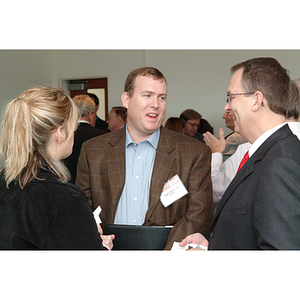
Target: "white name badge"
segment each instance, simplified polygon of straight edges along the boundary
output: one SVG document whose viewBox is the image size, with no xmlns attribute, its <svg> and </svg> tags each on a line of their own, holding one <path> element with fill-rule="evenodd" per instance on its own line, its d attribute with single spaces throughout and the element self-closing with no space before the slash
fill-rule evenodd
<svg viewBox="0 0 300 300">
<path fill-rule="evenodd" d="M 160 199 L 165 208 L 166 207 L 173 203 L 187 194 L 188 194 L 188 192 L 178 175 L 175 175 L 164 184 L 164 186 Z"/>
</svg>

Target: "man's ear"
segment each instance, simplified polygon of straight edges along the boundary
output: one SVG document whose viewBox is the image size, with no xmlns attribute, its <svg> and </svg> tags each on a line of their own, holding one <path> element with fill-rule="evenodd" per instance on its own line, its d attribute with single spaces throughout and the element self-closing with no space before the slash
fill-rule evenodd
<svg viewBox="0 0 300 300">
<path fill-rule="evenodd" d="M 123 105 L 127 110 L 129 101 L 130 98 L 127 92 L 124 92 L 121 97 L 122 103 Z"/>
<path fill-rule="evenodd" d="M 91 110 L 88 114 L 88 120 L 90 124 L 91 124 L 91 123 L 93 119 L 93 113 Z"/>
<path fill-rule="evenodd" d="M 255 111 L 256 111 L 260 108 L 265 106 L 265 99 L 263 94 L 259 91 L 257 91 L 256 93 L 255 91 L 254 98 L 255 96 L 254 101 L 254 105 L 252 106 L 252 110 Z"/>
</svg>

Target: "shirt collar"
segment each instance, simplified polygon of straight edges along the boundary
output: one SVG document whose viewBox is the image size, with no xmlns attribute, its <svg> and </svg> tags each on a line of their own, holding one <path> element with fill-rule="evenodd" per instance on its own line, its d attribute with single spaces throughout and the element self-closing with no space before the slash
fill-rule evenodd
<svg viewBox="0 0 300 300">
<path fill-rule="evenodd" d="M 250 149 L 249 150 L 249 157 L 254 154 L 254 153 L 273 133 L 286 124 L 287 123 L 283 123 L 279 125 L 278 125 L 273 128 L 269 130 L 263 134 L 252 144 Z"/>
<path fill-rule="evenodd" d="M 158 144 L 160 135 L 160 127 L 159 129 L 152 133 L 150 137 L 146 140 L 144 141 L 148 141 L 151 144 L 153 148 L 157 149 Z M 131 137 L 128 131 L 127 124 L 126 125 L 126 139 L 125 144 L 126 148 L 129 144 L 133 143 L 134 145 L 134 142 Z"/>
<path fill-rule="evenodd" d="M 88 121 L 84 120 L 81 120 L 81 119 L 77 122 L 79 123 L 83 123 L 90 124 Z"/>
</svg>

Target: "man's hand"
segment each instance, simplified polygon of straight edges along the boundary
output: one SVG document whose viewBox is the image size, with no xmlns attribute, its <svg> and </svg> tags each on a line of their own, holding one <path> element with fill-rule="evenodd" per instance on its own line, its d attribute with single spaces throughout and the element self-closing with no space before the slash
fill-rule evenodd
<svg viewBox="0 0 300 300">
<path fill-rule="evenodd" d="M 205 143 L 209 146 L 212 152 L 213 153 L 217 152 L 222 153 L 224 152 L 226 146 L 226 142 L 224 138 L 224 132 L 222 128 L 220 128 L 219 131 L 219 135 L 220 139 L 217 138 L 209 132 L 204 133 L 203 135 Z"/>
<path fill-rule="evenodd" d="M 203 246 L 208 247 L 208 243 L 209 244 L 205 237 L 201 234 L 200 233 L 196 233 L 188 236 L 179 243 L 179 246 L 182 247 L 186 246 L 188 244 L 197 244 Z M 197 249 L 192 249 L 195 250 Z"/>
<path fill-rule="evenodd" d="M 115 235 L 111 234 L 112 235 L 101 235 L 101 237 L 103 241 L 102 240 L 102 245 L 108 249 L 108 250 L 112 250 L 113 246 L 113 242 L 111 242 L 115 239 Z"/>
<path fill-rule="evenodd" d="M 102 224 L 97 224 L 97 227 L 101 237 L 103 241 L 102 240 L 102 245 L 108 249 L 108 250 L 112 250 L 113 246 L 113 242 L 111 242 L 115 239 L 115 235 L 111 234 L 113 235 L 103 235 L 103 231 L 101 225 Z"/>
<path fill-rule="evenodd" d="M 102 229 L 101 224 L 97 224 L 98 231 L 100 234 L 101 236 L 103 234 L 103 230 Z"/>
</svg>

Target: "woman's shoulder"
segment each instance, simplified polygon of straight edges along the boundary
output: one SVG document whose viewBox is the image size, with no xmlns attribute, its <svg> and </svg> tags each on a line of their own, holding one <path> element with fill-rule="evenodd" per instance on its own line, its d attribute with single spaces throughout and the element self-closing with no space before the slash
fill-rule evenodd
<svg viewBox="0 0 300 300">
<path fill-rule="evenodd" d="M 52 198 L 53 200 L 57 199 L 59 200 L 64 199 L 64 201 L 71 201 L 75 198 L 83 198 L 87 199 L 85 193 L 78 187 L 71 183 L 61 182 L 57 176 L 49 171 L 41 171 L 38 175 L 33 181 L 28 184 L 27 188 L 31 193 L 35 194 L 40 194 L 47 198 Z"/>
</svg>

